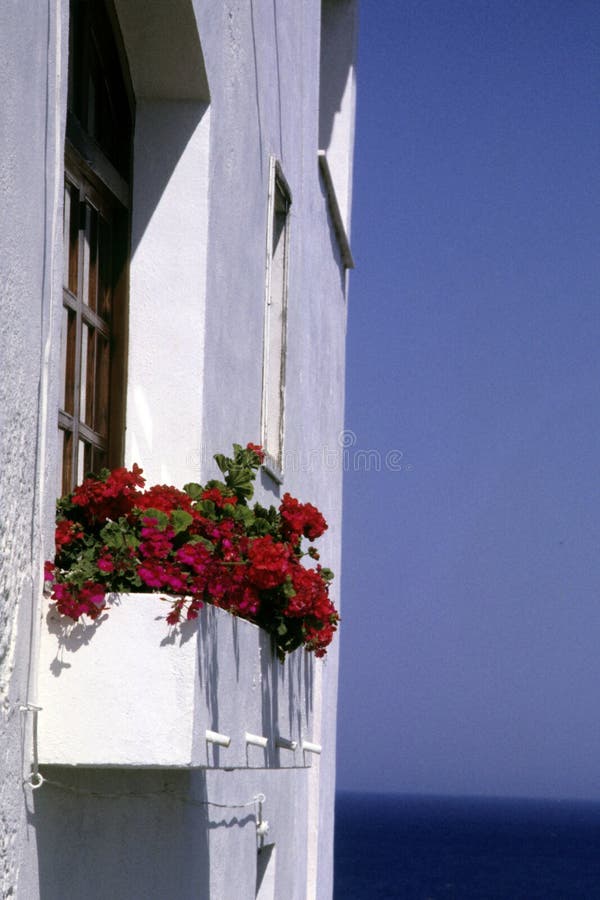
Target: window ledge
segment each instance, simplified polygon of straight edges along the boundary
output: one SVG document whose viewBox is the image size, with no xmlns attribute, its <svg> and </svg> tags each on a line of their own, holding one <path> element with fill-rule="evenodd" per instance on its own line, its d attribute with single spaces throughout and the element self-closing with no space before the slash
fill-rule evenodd
<svg viewBox="0 0 600 900">
<path fill-rule="evenodd" d="M 272 456 L 265 452 L 264 456 L 264 460 L 262 464 L 262 468 L 271 479 L 278 485 L 283 484 L 284 477 L 282 468 L 276 460 Z"/>
<path fill-rule="evenodd" d="M 327 193 L 328 203 L 334 226 L 344 266 L 348 269 L 353 269 L 355 266 L 346 232 L 340 210 L 330 169 L 325 150 L 319 150 L 318 154 L 319 166 L 323 179 Z"/>
<path fill-rule="evenodd" d="M 274 656 L 269 635 L 255 625 L 207 604 L 201 610 L 198 619 L 169 630 L 164 619 L 171 607 L 157 594 L 115 595 L 114 609 L 94 623 L 64 626 L 65 620 L 51 609 L 42 628 L 38 692 L 40 706 L 38 751 L 40 764 L 129 768 L 296 768 L 310 765 L 312 754 L 305 751 L 312 738 L 312 691 L 314 661 L 302 648 L 289 655 L 283 665 Z"/>
</svg>

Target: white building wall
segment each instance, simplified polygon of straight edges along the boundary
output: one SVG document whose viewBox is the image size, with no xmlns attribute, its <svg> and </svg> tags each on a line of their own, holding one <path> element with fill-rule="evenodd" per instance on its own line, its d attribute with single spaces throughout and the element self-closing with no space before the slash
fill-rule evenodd
<svg viewBox="0 0 600 900">
<path fill-rule="evenodd" d="M 31 797 L 22 786 L 31 755 L 31 721 L 19 708 L 28 700 L 36 700 L 31 674 L 35 656 L 41 589 L 42 561 L 52 544 L 52 538 L 41 526 L 53 517 L 56 477 L 56 411 L 58 388 L 50 374 L 58 336 L 61 272 L 62 190 L 64 115 L 66 88 L 63 71 L 66 24 L 61 2 L 26 4 L 11 0 L 0 5 L 0 43 L 2 47 L 0 134 L 0 356 L 2 371 L 0 386 L 0 691 L 0 896 L 14 897 L 19 882 L 19 897 L 36 897 L 37 874 L 35 832 L 31 825 Z"/>
<path fill-rule="evenodd" d="M 152 481 L 202 480 L 215 474 L 212 454 L 236 441 L 260 440 L 269 156 L 278 158 L 291 190 L 284 478 L 280 486 L 262 472 L 260 499 L 275 503 L 285 490 L 319 505 L 331 526 L 322 541 L 322 560 L 340 573 L 343 396 L 346 274 L 318 164 L 321 7 L 319 0 L 221 0 L 217 3 L 171 0 L 167 15 L 157 0 L 148 16 L 140 0 L 116 0 L 138 105 L 134 178 L 129 375 L 127 410 L 127 462 L 140 461 Z M 274 898 L 331 897 L 337 648 L 334 643 L 325 661 L 314 661 L 312 738 L 324 747 L 309 769 L 160 771 L 51 768 L 45 774 L 63 787 L 46 784 L 35 793 L 20 784 L 31 758 L 30 719 L 16 711 L 21 700 L 36 700 L 29 673 L 35 667 L 41 599 L 40 573 L 53 533 L 53 497 L 58 465 L 54 433 L 58 385 L 57 341 L 60 319 L 61 203 L 68 3 L 24 4 L 11 0 L 0 8 L 0 36 L 7 87 L 0 116 L 0 183 L 3 187 L 0 235 L 0 357 L 11 377 L 2 381 L 0 493 L 3 511 L 0 629 L 0 756 L 3 766 L 0 836 L 0 882 L 3 897 L 38 898 L 232 898 L 255 897 L 256 820 L 254 807 L 234 807 L 262 792 L 276 850 L 265 886 L 274 885 Z M 344 137 L 351 164 L 353 117 Z M 345 2 L 345 15 L 355 16 L 354 4 Z M 345 56 L 351 83 L 352 58 Z M 143 21 L 144 41 L 135 23 Z"/>
</svg>

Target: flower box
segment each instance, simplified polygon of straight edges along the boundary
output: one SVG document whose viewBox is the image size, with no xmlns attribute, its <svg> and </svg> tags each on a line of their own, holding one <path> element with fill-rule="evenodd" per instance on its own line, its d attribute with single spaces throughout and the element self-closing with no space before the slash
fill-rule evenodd
<svg viewBox="0 0 600 900">
<path fill-rule="evenodd" d="M 168 630 L 164 621 L 171 607 L 158 594 L 136 594 L 112 596 L 111 611 L 94 622 L 65 625 L 65 619 L 52 608 L 42 629 L 38 690 L 39 706 L 38 746 L 40 764 L 97 767 L 181 768 L 194 767 L 246 768 L 299 766 L 309 762 L 311 754 L 302 752 L 302 741 L 312 741 L 312 707 L 313 657 L 299 648 L 280 663 L 273 653 L 270 636 L 253 624 L 210 605 L 203 606 L 197 619 Z"/>
</svg>

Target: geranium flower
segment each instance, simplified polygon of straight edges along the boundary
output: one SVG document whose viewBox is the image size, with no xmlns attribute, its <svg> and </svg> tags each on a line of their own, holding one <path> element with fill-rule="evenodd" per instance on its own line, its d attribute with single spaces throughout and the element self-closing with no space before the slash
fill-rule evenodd
<svg viewBox="0 0 600 900">
<path fill-rule="evenodd" d="M 201 498 L 203 500 L 210 500 L 219 508 L 223 508 L 227 505 L 233 505 L 237 504 L 237 497 L 224 495 L 219 489 L 214 487 L 203 491 Z"/>
<path fill-rule="evenodd" d="M 290 551 L 286 544 L 274 542 L 270 534 L 263 537 L 255 538 L 251 543 L 248 550 L 248 558 L 250 565 L 247 573 L 249 581 L 258 588 L 269 589 L 281 585 L 285 580 L 289 569 Z"/>
<path fill-rule="evenodd" d="M 294 544 L 302 535 L 313 541 L 320 537 L 328 527 L 324 517 L 316 507 L 309 503 L 301 503 L 289 494 L 285 492 L 279 510 L 282 521 L 282 534 Z"/>
<path fill-rule="evenodd" d="M 259 624 L 273 635 L 280 656 L 300 645 L 322 657 L 335 632 L 339 618 L 327 590 L 332 573 L 322 568 L 304 568 L 301 538 L 317 539 L 328 526 L 317 508 L 285 494 L 278 510 L 249 505 L 256 470 L 265 457 L 260 446 L 249 443 L 245 449 L 235 444 L 232 460 L 219 454 L 215 458 L 226 482 L 209 481 L 210 488 L 190 483 L 183 492 L 170 485 L 154 485 L 146 490 L 141 468 L 136 465 L 88 477 L 72 494 L 60 500 L 56 534 L 56 559 L 45 566 L 46 582 L 52 584 L 52 600 L 60 613 L 76 621 L 83 615 L 95 620 L 106 607 L 107 591 L 164 591 L 175 597 L 166 618 L 169 625 L 196 618 L 204 601 Z M 320 556 L 312 546 L 307 553 L 315 560 Z M 205 512 L 201 501 L 210 501 Z"/>
</svg>

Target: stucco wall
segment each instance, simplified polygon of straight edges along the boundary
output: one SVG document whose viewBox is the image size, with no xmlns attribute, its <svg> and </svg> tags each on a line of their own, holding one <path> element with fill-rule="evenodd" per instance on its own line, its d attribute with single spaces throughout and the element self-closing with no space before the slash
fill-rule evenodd
<svg viewBox="0 0 600 900">
<path fill-rule="evenodd" d="M 297 768 L 309 764 L 312 753 L 303 753 L 303 741 L 313 741 L 314 658 L 300 649 L 288 655 L 282 664 L 275 656 L 269 635 L 255 625 L 208 604 L 202 607 L 196 620 L 170 629 L 165 622 L 170 607 L 160 594 L 111 595 L 106 612 L 96 621 L 70 624 L 52 608 L 40 641 L 38 699 L 43 711 L 38 724 L 38 755 L 40 764 L 124 768 Z M 247 733 L 264 739 L 264 748 L 246 738 Z M 280 749 L 279 738 L 293 742 L 294 748 Z M 135 665 L 131 658 L 132 639 L 136 645 Z M 212 738 L 214 733 L 227 738 L 222 744 Z"/>
<path fill-rule="evenodd" d="M 282 486 L 263 473 L 258 492 L 261 501 L 275 503 L 285 490 L 321 507 L 331 527 L 321 542 L 323 562 L 340 572 L 343 399 L 346 278 L 318 166 L 319 126 L 320 0 L 263 2 L 179 0 L 170 6 L 172 17 L 156 14 L 146 18 L 147 41 L 136 38 L 135 17 L 145 4 L 116 0 L 139 108 L 134 170 L 127 462 L 141 461 L 152 480 L 204 479 L 217 474 L 211 456 L 236 441 L 260 440 L 269 156 L 278 158 L 291 190 L 284 478 Z M 40 568 L 52 542 L 54 496 L 58 467 L 55 430 L 59 373 L 62 157 L 66 95 L 68 5 L 65 1 L 30 4 L 9 0 L 0 7 L 0 36 L 5 84 L 0 133 L 0 280 L 0 357 L 9 376 L 0 383 L 0 493 L 3 511 L 0 623 L 0 756 L 3 766 L 0 824 L 1 896 L 17 895 L 25 900 L 77 898 L 250 898 L 255 896 L 256 810 L 251 798 L 262 791 L 273 856 L 275 898 L 331 897 L 337 647 L 314 665 L 311 739 L 324 747 L 309 768 L 164 772 L 50 768 L 45 775 L 54 782 L 33 793 L 21 783 L 31 757 L 30 718 L 17 711 L 20 701 L 36 701 L 30 666 L 36 667 L 38 627 L 47 627 L 41 613 Z"/>
<path fill-rule="evenodd" d="M 0 42 L 2 46 L 2 101 L 0 135 L 0 354 L 1 365 L 0 394 L 0 688 L 0 896 L 13 897 L 19 880 L 19 897 L 36 896 L 32 883 L 36 881 L 35 834 L 28 827 L 28 794 L 22 783 L 30 758 L 30 719 L 20 711 L 21 704 L 35 699 L 34 680 L 37 620 L 41 591 L 40 574 L 46 536 L 40 526 L 53 506 L 56 473 L 54 413 L 51 430 L 48 424 L 48 408 L 56 409 L 57 388 L 51 375 L 58 320 L 51 312 L 61 278 L 55 237 L 62 232 L 60 191 L 62 176 L 65 84 L 61 64 L 66 31 L 61 2 L 28 4 L 10 0 L 0 5 Z"/>
<path fill-rule="evenodd" d="M 320 1 L 299 3 L 224 3 L 220 18 L 198 3 L 200 34 L 211 34 L 204 53 L 211 92 L 211 202 L 209 233 L 203 433 L 206 445 L 228 447 L 233 440 L 260 440 L 262 357 L 269 154 L 279 160 L 291 192 L 289 277 L 283 485 L 277 486 L 267 475 L 262 478 L 260 500 L 276 503 L 285 491 L 318 504 L 331 527 L 323 540 L 323 560 L 340 573 L 342 456 L 339 439 L 343 428 L 345 310 L 345 275 L 318 168 L 319 128 Z M 323 691 L 315 709 L 315 731 L 325 750 L 307 777 L 308 804 L 306 822 L 307 877 L 306 896 L 331 897 L 337 650 L 335 645 L 317 668 Z M 296 873 L 278 848 L 277 869 L 292 884 L 300 869 L 296 859 Z M 351 152 L 353 116 L 346 132 Z M 204 464 L 203 474 L 215 470 Z M 344 47 L 346 66 L 351 62 Z"/>
</svg>

